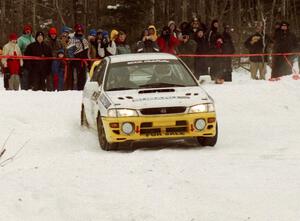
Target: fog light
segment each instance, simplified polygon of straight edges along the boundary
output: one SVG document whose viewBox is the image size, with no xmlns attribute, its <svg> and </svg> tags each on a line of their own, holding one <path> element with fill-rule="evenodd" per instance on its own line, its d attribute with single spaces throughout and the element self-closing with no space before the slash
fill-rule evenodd
<svg viewBox="0 0 300 221">
<path fill-rule="evenodd" d="M 214 123 L 216 120 L 216 118 L 208 118 L 208 123 Z"/>
<path fill-rule="evenodd" d="M 113 128 L 119 128 L 119 123 L 110 123 L 110 127 Z"/>
<path fill-rule="evenodd" d="M 132 123 L 125 122 L 127 123 L 123 123 L 122 126 L 122 132 L 128 135 L 134 132 L 134 127 Z"/>
<path fill-rule="evenodd" d="M 206 123 L 204 119 L 197 119 L 195 122 L 195 128 L 200 131 L 204 129 L 206 125 Z"/>
</svg>

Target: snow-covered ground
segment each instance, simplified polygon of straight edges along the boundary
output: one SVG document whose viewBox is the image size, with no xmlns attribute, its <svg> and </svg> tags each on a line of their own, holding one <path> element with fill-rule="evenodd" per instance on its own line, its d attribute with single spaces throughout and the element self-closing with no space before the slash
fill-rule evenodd
<svg viewBox="0 0 300 221">
<path fill-rule="evenodd" d="M 12 135 L 7 144 L 7 151 L 2 159 L 13 155 L 24 143 L 28 142 L 14 160 L 0 168 L 0 220 L 53 221 L 86 220 L 117 221 L 132 220 L 216 221 L 223 220 L 238 221 L 298 221 L 300 215 L 300 82 L 287 77 L 278 82 L 260 81 L 251 81 L 244 71 L 234 72 L 234 82 L 221 85 L 207 83 L 203 86 L 215 98 L 220 131 L 218 144 L 214 148 L 200 147 L 191 140 L 186 141 L 141 143 L 135 145 L 136 150 L 128 151 L 104 152 L 99 147 L 96 132 L 80 127 L 79 119 L 81 92 L 48 93 L 44 92 L 12 92 L 0 91 L 0 146 L 13 129 Z"/>
</svg>

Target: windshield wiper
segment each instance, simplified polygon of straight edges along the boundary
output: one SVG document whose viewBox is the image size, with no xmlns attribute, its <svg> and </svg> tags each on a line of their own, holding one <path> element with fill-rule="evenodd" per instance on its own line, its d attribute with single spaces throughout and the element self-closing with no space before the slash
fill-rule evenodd
<svg viewBox="0 0 300 221">
<path fill-rule="evenodd" d="M 125 90 L 131 90 L 136 88 L 119 87 L 117 88 L 113 88 L 106 90 L 108 91 L 112 91 Z"/>
<path fill-rule="evenodd" d="M 152 83 L 138 86 L 140 87 L 138 88 L 154 88 L 169 87 L 185 87 L 185 85 L 175 84 L 169 83 L 165 83 L 159 82 L 161 83 Z"/>
</svg>

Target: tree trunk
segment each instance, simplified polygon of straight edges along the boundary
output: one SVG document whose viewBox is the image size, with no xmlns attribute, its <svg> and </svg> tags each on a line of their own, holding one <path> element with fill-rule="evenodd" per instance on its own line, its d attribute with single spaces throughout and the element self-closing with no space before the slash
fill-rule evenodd
<svg viewBox="0 0 300 221">
<path fill-rule="evenodd" d="M 32 24 L 33 30 L 35 33 L 36 29 L 36 0 L 32 0 Z"/>
<path fill-rule="evenodd" d="M 66 25 L 66 23 L 63 17 L 61 9 L 59 5 L 59 0 L 55 0 L 55 7 L 59 16 L 60 20 L 63 25 Z"/>
<path fill-rule="evenodd" d="M 5 29 L 5 25 L 6 11 L 6 1 L 1 1 L 1 25 L 2 29 Z M 3 41 L 5 38 L 5 33 L 3 30 L 1 33 L 1 40 Z"/>
<path fill-rule="evenodd" d="M 183 0 L 182 3 L 182 17 L 181 21 L 187 21 L 188 17 L 187 19 L 187 12 L 188 4 L 187 0 Z"/>
<path fill-rule="evenodd" d="M 155 24 L 155 0 L 151 0 L 152 4 L 151 11 L 151 17 L 150 22 L 151 24 Z"/>
</svg>

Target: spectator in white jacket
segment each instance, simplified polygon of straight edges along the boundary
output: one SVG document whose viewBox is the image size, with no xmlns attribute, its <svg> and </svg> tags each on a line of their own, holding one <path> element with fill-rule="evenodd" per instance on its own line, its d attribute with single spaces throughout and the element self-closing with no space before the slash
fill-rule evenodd
<svg viewBox="0 0 300 221">
<path fill-rule="evenodd" d="M 1 61 L 3 65 L 4 69 L 4 73 L 7 78 L 9 78 L 9 89 L 12 90 L 19 90 L 20 84 L 20 78 L 21 68 L 23 65 L 23 61 L 24 60 L 20 59 L 3 58 Z M 9 35 L 9 42 L 4 46 L 3 51 L 3 56 L 22 56 L 21 50 L 20 49 L 17 43 L 17 33 L 13 33 Z"/>
</svg>

